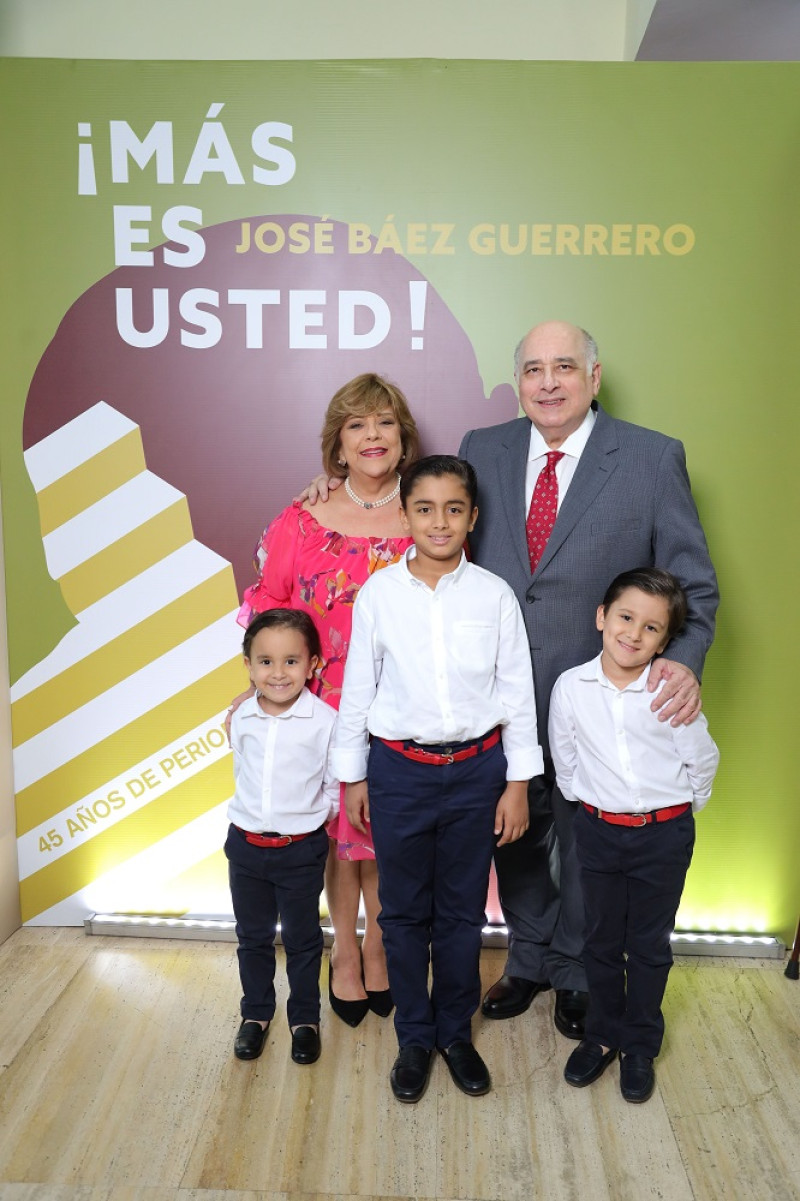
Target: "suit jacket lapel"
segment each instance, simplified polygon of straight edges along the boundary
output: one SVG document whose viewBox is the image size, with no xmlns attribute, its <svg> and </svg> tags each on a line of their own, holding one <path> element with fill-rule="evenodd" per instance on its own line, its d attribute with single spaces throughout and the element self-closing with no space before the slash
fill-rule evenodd
<svg viewBox="0 0 800 1201">
<path fill-rule="evenodd" d="M 497 459 L 497 493 L 502 499 L 514 548 L 526 573 L 530 574 L 530 561 L 527 543 L 525 510 L 525 479 L 530 440 L 530 421 L 523 417 L 511 427 L 506 442 L 506 454 Z"/>
<path fill-rule="evenodd" d="M 548 564 L 580 519 L 589 509 L 617 466 L 618 460 L 618 439 L 613 420 L 599 406 L 594 427 L 582 454 L 566 495 L 558 513 L 556 522 L 534 576 L 535 579 Z"/>
</svg>

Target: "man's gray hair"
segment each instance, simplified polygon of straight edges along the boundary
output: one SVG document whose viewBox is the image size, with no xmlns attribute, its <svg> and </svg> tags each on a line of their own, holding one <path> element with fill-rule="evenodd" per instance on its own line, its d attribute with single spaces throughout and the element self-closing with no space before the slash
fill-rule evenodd
<svg viewBox="0 0 800 1201">
<path fill-rule="evenodd" d="M 577 327 L 584 341 L 584 352 L 586 363 L 587 375 L 590 375 L 599 359 L 599 350 L 596 342 L 590 333 L 581 327 Z M 527 337 L 527 333 L 518 343 L 514 352 L 514 375 L 518 380 L 520 372 L 522 347 Z"/>
</svg>

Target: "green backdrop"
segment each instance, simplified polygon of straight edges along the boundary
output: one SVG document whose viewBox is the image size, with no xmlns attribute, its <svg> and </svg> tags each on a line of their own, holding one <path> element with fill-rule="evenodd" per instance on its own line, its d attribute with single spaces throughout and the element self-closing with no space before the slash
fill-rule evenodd
<svg viewBox="0 0 800 1201">
<path fill-rule="evenodd" d="M 204 227 L 256 214 L 299 213 L 366 225 L 402 250 L 440 295 L 472 342 L 487 395 L 511 379 L 512 346 L 533 323 L 549 317 L 569 319 L 590 329 L 600 344 L 605 373 L 601 399 L 614 415 L 681 437 L 722 590 L 718 635 L 705 669 L 704 706 L 723 757 L 714 796 L 698 823 L 698 846 L 678 921 L 683 928 L 770 932 L 792 937 L 800 900 L 796 884 L 798 741 L 793 729 L 795 645 L 785 632 L 798 590 L 796 356 L 800 107 L 800 64 L 570 64 L 412 61 L 309 63 L 146 63 L 9 60 L 2 62 L 2 227 L 2 488 L 12 682 L 45 657 L 75 622 L 45 564 L 36 499 L 22 459 L 21 420 L 33 372 L 66 311 L 83 292 L 114 269 L 113 205 L 150 205 L 153 212 L 152 246 L 162 243 L 159 215 L 173 205 L 199 205 Z M 126 121 L 142 138 L 157 120 L 171 123 L 177 183 L 156 183 L 153 161 L 123 182 L 111 182 L 110 121 Z M 183 183 L 183 174 L 213 103 L 246 179 L 238 186 L 209 171 L 198 185 Z M 264 120 L 291 124 L 295 172 L 289 182 L 266 187 L 251 180 L 251 132 Z M 78 146 L 92 146 L 98 195 L 78 195 Z M 80 122 L 91 122 L 91 138 L 77 134 Z"/>
</svg>

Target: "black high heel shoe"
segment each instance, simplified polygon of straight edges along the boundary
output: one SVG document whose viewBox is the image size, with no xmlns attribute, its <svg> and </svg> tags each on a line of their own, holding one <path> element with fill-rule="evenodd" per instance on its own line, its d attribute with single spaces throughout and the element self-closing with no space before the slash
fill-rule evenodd
<svg viewBox="0 0 800 1201">
<path fill-rule="evenodd" d="M 384 990 L 376 991 L 367 989 L 368 1006 L 371 1011 L 381 1018 L 385 1018 L 390 1015 L 394 1007 L 394 1003 L 390 987 Z"/>
<path fill-rule="evenodd" d="M 329 1001 L 332 1011 L 347 1024 L 354 1028 L 362 1022 L 370 1008 L 370 1003 L 369 999 L 349 1001 L 341 999 L 335 996 L 332 986 L 333 976 L 333 967 L 329 959 Z"/>
<path fill-rule="evenodd" d="M 364 967 L 363 960 L 363 948 L 361 952 L 362 972 L 362 976 L 367 994 L 369 1009 L 378 1016 L 382 1018 L 388 1017 L 394 1008 L 394 1002 L 392 997 L 390 988 L 383 990 L 370 990 L 366 988 Z"/>
</svg>

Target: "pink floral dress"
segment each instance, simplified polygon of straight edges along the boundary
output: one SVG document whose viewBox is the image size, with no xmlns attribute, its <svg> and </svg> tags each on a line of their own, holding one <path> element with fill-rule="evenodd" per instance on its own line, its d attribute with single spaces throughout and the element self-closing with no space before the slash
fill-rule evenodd
<svg viewBox="0 0 800 1201">
<path fill-rule="evenodd" d="M 307 611 L 314 619 L 321 637 L 322 659 L 309 688 L 338 711 L 340 701 L 344 668 L 349 646 L 353 606 L 360 587 L 376 571 L 397 561 L 412 543 L 411 538 L 372 538 L 344 535 L 322 526 L 311 513 L 294 503 L 278 515 L 261 537 L 255 552 L 254 564 L 258 573 L 258 581 L 246 590 L 238 618 L 239 624 L 245 627 L 256 614 L 270 608 L 295 608 Z M 353 860 L 375 858 L 371 838 L 350 826 L 342 804 L 339 815 L 328 826 L 329 836 L 336 840 L 339 858 Z"/>
</svg>

